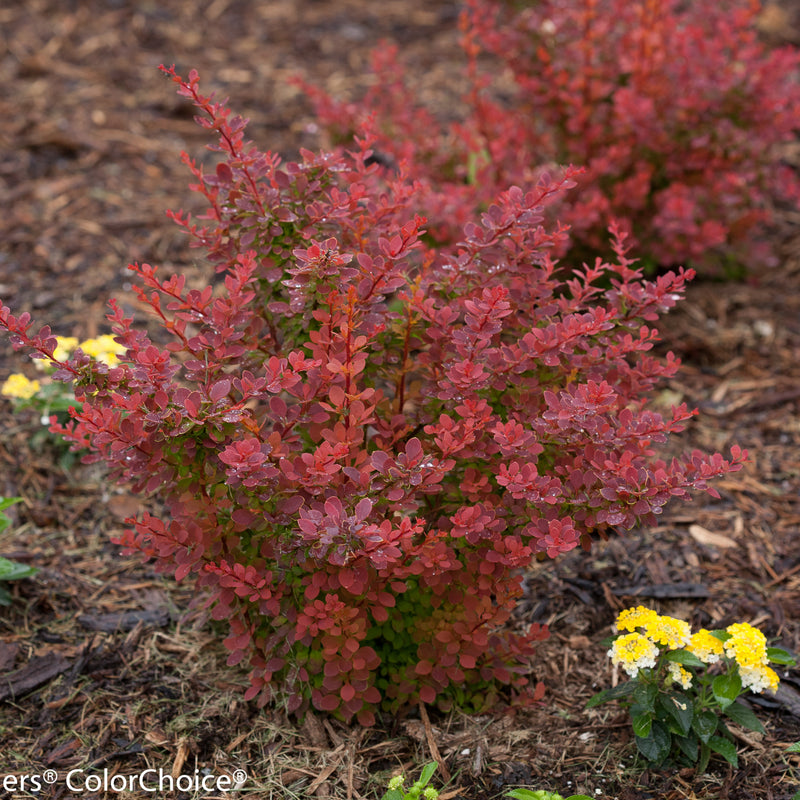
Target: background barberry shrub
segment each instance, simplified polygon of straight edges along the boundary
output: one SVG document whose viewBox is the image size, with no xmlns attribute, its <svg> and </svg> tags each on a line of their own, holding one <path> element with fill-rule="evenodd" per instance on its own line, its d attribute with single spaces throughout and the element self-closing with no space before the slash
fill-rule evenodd
<svg viewBox="0 0 800 800">
<path fill-rule="evenodd" d="M 795 139 L 800 117 L 799 53 L 795 47 L 770 49 L 759 41 L 754 27 L 760 3 L 749 0 L 702 3 L 667 0 L 545 0 L 512 4 L 498 0 L 469 0 L 460 20 L 469 88 L 461 99 L 461 121 L 451 122 L 419 103 L 414 87 L 404 80 L 403 62 L 396 48 L 382 47 L 373 53 L 374 83 L 361 102 L 342 102 L 303 84 L 334 142 L 345 140 L 367 119 L 374 120 L 376 148 L 398 163 L 405 160 L 422 187 L 420 195 L 431 233 L 440 242 L 452 242 L 464 224 L 508 185 L 531 185 L 545 169 L 570 164 L 585 167 L 578 190 L 551 208 L 553 216 L 570 225 L 574 258 L 610 257 L 609 219 L 617 220 L 644 263 L 653 267 L 689 265 L 711 275 L 762 267 L 775 261 L 765 234 L 777 201 L 795 204 L 800 196 L 800 180 L 781 160 L 782 147 Z"/>
<path fill-rule="evenodd" d="M 653 458 L 653 447 L 693 416 L 684 404 L 665 419 L 645 406 L 648 393 L 660 379 L 674 375 L 679 361 L 648 356 L 656 335 L 647 324 L 678 301 L 689 271 L 644 281 L 616 236 L 616 257 L 558 278 L 549 250 L 566 236 L 541 227 L 542 210 L 570 186 L 570 175 L 502 193 L 479 222 L 468 223 L 458 246 L 429 252 L 420 246 L 423 220 L 413 214 L 417 188 L 403 173 L 386 179 L 368 162 L 372 143 L 365 137 L 339 156 L 303 152 L 301 162 L 285 164 L 242 139 L 245 121 L 199 90 L 195 71 L 184 81 L 171 69 L 165 70 L 200 111 L 199 124 L 218 135 L 219 164 L 209 173 L 184 155 L 209 208 L 202 220 L 173 214 L 220 274 L 213 288 L 187 289 L 182 275 L 160 279 L 150 264 L 130 265 L 141 283 L 137 296 L 151 309 L 170 341 L 162 350 L 112 300 L 109 318 L 126 353 L 110 365 L 76 350 L 59 364 L 55 377 L 72 382 L 80 405 L 69 424 L 53 428 L 110 466 L 113 479 L 162 498 L 168 511 L 163 520 L 145 512 L 118 541 L 182 580 L 191 576 L 206 593 L 213 618 L 228 622 L 229 664 L 250 661 L 249 698 L 283 703 L 290 713 L 313 707 L 370 725 L 379 707 L 394 712 L 415 701 L 487 709 L 502 691 L 515 698 L 541 697 L 542 687 L 528 684 L 533 645 L 548 632 L 537 625 L 515 633 L 508 623 L 521 593 L 522 570 L 535 558 L 555 557 L 599 535 L 653 520 L 670 497 L 709 487 L 707 480 L 740 467 L 746 454 L 734 449 L 731 461 L 698 453 L 667 464 Z M 47 327 L 32 335 L 30 316 L 1 307 L 0 320 L 16 345 L 52 361 L 56 340 Z"/>
</svg>

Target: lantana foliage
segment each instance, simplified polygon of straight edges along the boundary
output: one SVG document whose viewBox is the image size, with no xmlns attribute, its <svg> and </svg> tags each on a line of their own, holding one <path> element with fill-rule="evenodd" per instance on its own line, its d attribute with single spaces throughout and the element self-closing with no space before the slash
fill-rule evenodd
<svg viewBox="0 0 800 800">
<path fill-rule="evenodd" d="M 794 142 L 800 117 L 800 51 L 794 47 L 767 47 L 757 36 L 758 0 L 728 0 L 711 4 L 673 0 L 545 0 L 511 3 L 504 0 L 468 0 L 460 18 L 467 90 L 446 114 L 422 104 L 396 47 L 380 46 L 372 55 L 373 84 L 361 100 L 346 103 L 310 85 L 303 84 L 334 143 L 347 139 L 358 125 L 371 118 L 376 128 L 375 146 L 388 162 L 407 160 L 421 185 L 420 200 L 432 235 L 446 243 L 508 184 L 528 185 L 553 164 L 577 164 L 586 168 L 578 179 L 580 190 L 550 209 L 570 227 L 573 257 L 610 256 L 608 221 L 616 218 L 649 269 L 688 264 L 709 275 L 733 275 L 770 265 L 776 259 L 766 234 L 778 201 L 794 206 L 800 198 L 800 179 L 782 159 L 786 144 Z"/>
<path fill-rule="evenodd" d="M 118 542 L 206 591 L 213 618 L 227 622 L 229 664 L 250 663 L 248 698 L 283 703 L 290 713 L 314 708 L 372 725 L 377 709 L 395 711 L 417 702 L 487 709 L 502 692 L 518 698 L 541 696 L 542 686 L 529 683 L 530 657 L 546 629 L 507 625 L 521 595 L 522 570 L 535 558 L 551 558 L 619 529 L 653 521 L 670 498 L 710 488 L 708 480 L 740 467 L 746 455 L 734 448 L 731 461 L 697 452 L 668 464 L 654 456 L 654 446 L 682 428 L 694 413 L 682 405 L 664 418 L 645 404 L 656 383 L 675 374 L 679 360 L 649 355 L 657 334 L 649 325 L 678 301 L 691 270 L 645 280 L 625 249 L 624 234 L 615 230 L 615 258 L 567 271 L 550 254 L 568 234 L 541 226 L 544 210 L 574 184 L 574 171 L 502 192 L 455 245 L 431 250 L 423 245 L 425 220 L 414 213 L 418 189 L 403 167 L 388 177 L 370 160 L 372 141 L 368 130 L 340 155 L 303 153 L 299 163 L 285 163 L 244 139 L 245 120 L 199 89 L 196 71 L 185 80 L 167 67 L 165 71 L 198 109 L 198 123 L 216 135 L 217 166 L 211 173 L 183 154 L 209 210 L 199 220 L 181 212 L 173 215 L 215 267 L 219 279 L 203 290 L 187 288 L 184 275 L 161 278 L 151 264 L 132 264 L 140 301 L 151 309 L 170 342 L 160 348 L 111 300 L 109 319 L 125 351 L 113 365 L 91 358 L 78 348 L 67 359 L 54 359 L 56 340 L 47 326 L 34 334 L 30 317 L 1 307 L 0 320 L 15 344 L 57 364 L 56 378 L 72 382 L 78 402 L 71 422 L 53 429 L 109 466 L 114 480 L 164 500 L 166 517 L 143 513 Z"/>
</svg>

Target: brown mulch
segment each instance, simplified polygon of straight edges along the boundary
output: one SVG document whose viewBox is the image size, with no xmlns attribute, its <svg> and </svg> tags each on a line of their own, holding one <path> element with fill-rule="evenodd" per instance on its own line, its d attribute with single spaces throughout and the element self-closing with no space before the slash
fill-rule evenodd
<svg viewBox="0 0 800 800">
<path fill-rule="evenodd" d="M 8 511 L 16 523 L 0 537 L 0 554 L 39 567 L 37 578 L 11 585 L 16 599 L 0 615 L 0 778 L 57 772 L 58 782 L 37 794 L 29 784 L 9 797 L 69 797 L 65 773 L 133 775 L 150 766 L 171 776 L 248 774 L 238 798 L 379 798 L 390 775 L 402 770 L 413 779 L 427 760 L 442 759 L 436 782 L 446 800 L 489 800 L 518 785 L 623 800 L 787 799 L 797 790 L 800 757 L 784 753 L 800 736 L 800 683 L 787 677 L 778 696 L 756 708 L 768 731 L 762 737 L 739 730 L 740 770 L 715 761 L 709 775 L 649 770 L 634 754 L 627 718 L 613 705 L 586 712 L 585 700 L 616 678 L 600 645 L 617 610 L 639 601 L 705 626 L 747 619 L 788 650 L 800 651 L 800 244 L 794 234 L 799 216 L 788 212 L 777 236 L 785 244 L 780 267 L 739 284 L 695 284 L 686 302 L 661 325 L 665 344 L 684 358 L 684 368 L 658 399 L 666 405 L 684 400 L 702 411 L 680 443 L 682 449 L 726 450 L 736 442 L 751 452 L 747 468 L 717 483 L 722 498 L 671 506 L 659 525 L 532 568 L 521 617 L 551 625 L 552 638 L 541 646 L 536 669 L 549 691 L 542 707 L 491 717 L 409 715 L 368 732 L 310 715 L 302 726 L 241 701 L 245 674 L 227 666 L 219 629 L 206 620 L 189 586 L 177 586 L 134 560 L 121 557 L 109 540 L 141 504 L 105 481 L 101 470 L 69 463 L 55 447 L 30 436 L 36 422 L 0 407 L 0 495 L 25 498 Z M 355 96 L 370 81 L 365 67 L 370 44 L 381 38 L 396 42 L 410 55 L 421 95 L 435 107 L 451 108 L 459 75 L 457 4 L 440 0 L 209 0 L 164 2 L 13 0 L 0 6 L 0 209 L 0 301 L 29 311 L 60 334 L 86 338 L 105 331 L 104 302 L 114 295 L 136 311 L 125 265 L 136 260 L 203 274 L 183 235 L 164 215 L 165 208 L 193 207 L 179 151 L 199 157 L 207 141 L 156 66 L 174 62 L 184 74 L 192 67 L 250 120 L 250 138 L 287 156 L 318 143 L 309 106 L 289 78 L 303 74 L 341 96 Z M 30 368 L 0 337 L 0 375 Z M 138 797 L 143 793 L 99 791 L 81 797 Z"/>
</svg>

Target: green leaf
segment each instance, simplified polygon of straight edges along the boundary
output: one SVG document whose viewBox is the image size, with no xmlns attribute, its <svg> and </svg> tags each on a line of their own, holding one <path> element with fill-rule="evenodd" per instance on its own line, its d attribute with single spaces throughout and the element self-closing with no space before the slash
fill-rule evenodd
<svg viewBox="0 0 800 800">
<path fill-rule="evenodd" d="M 19 503 L 22 498 L 20 497 L 0 497 L 0 531 L 4 531 L 11 523 L 11 521 L 6 514 L 3 513 L 4 510 L 15 503 Z"/>
<path fill-rule="evenodd" d="M 667 728 L 670 734 L 681 738 L 684 734 L 680 726 L 670 717 L 665 718 L 661 718 L 663 723 Z"/>
<path fill-rule="evenodd" d="M 752 710 L 747 706 L 739 702 L 735 702 L 724 709 L 724 714 L 741 726 L 753 731 L 764 733 L 765 729 Z"/>
<path fill-rule="evenodd" d="M 22 501 L 22 497 L 18 497 L 4 498 L 0 497 L 0 511 L 3 511 L 7 508 L 17 503 Z"/>
<path fill-rule="evenodd" d="M 592 708 L 609 701 L 626 697 L 632 694 L 636 687 L 636 683 L 629 681 L 615 687 L 601 691 L 593 696 L 586 704 L 586 708 Z"/>
<path fill-rule="evenodd" d="M 30 577 L 37 573 L 37 569 L 12 561 L 0 556 L 0 581 L 7 581 Z"/>
<path fill-rule="evenodd" d="M 708 745 L 710 749 L 722 756 L 735 768 L 738 767 L 738 757 L 735 745 L 730 740 L 717 736 L 712 736 L 709 740 Z"/>
<path fill-rule="evenodd" d="M 659 695 L 658 702 L 659 707 L 678 724 L 679 733 L 685 736 L 690 731 L 694 714 L 694 707 L 691 698 L 679 692 L 671 692 L 668 694 Z"/>
<path fill-rule="evenodd" d="M 708 745 L 704 743 L 701 743 L 700 748 L 700 756 L 697 769 L 699 774 L 705 773 L 707 769 L 710 758 L 711 751 Z"/>
<path fill-rule="evenodd" d="M 484 147 L 479 153 L 470 152 L 467 157 L 467 181 L 468 185 L 474 185 L 477 180 L 477 173 L 480 166 L 490 163 L 490 158 L 487 150 Z"/>
<path fill-rule="evenodd" d="M 564 799 L 567 800 L 593 800 L 589 796 L 581 794 L 582 795 L 572 795 Z"/>
<path fill-rule="evenodd" d="M 715 713 L 705 710 L 695 715 L 692 724 L 692 728 L 703 743 L 707 743 L 710 738 L 715 732 L 718 726 L 718 719 Z"/>
<path fill-rule="evenodd" d="M 647 712 L 653 712 L 655 709 L 655 702 L 658 695 L 658 689 L 656 685 L 652 683 L 639 683 L 636 687 L 633 693 L 633 702 Z"/>
<path fill-rule="evenodd" d="M 423 767 L 420 778 L 415 784 L 422 788 L 426 786 L 435 773 L 438 767 L 437 762 L 429 762 Z"/>
<path fill-rule="evenodd" d="M 632 725 L 634 734 L 638 737 L 644 738 L 648 736 L 650 732 L 652 724 L 652 717 L 650 713 L 644 713 L 633 718 Z"/>
<path fill-rule="evenodd" d="M 742 689 L 741 679 L 737 670 L 725 675 L 716 676 L 712 682 L 712 691 L 717 702 L 723 710 L 737 699 Z"/>
<path fill-rule="evenodd" d="M 382 800 L 405 800 L 405 795 L 401 791 L 394 789 L 390 789 L 383 795 Z"/>
<path fill-rule="evenodd" d="M 687 736 L 675 736 L 674 740 L 679 748 L 688 758 L 692 763 L 696 763 L 698 756 L 699 739 L 692 733 Z"/>
<path fill-rule="evenodd" d="M 708 632 L 723 643 L 729 640 L 733 636 L 724 630 L 713 630 Z"/>
<path fill-rule="evenodd" d="M 666 661 L 677 663 L 685 666 L 701 668 L 705 666 L 705 663 L 694 654 L 686 650 L 674 650 L 666 653 L 664 657 Z"/>
<path fill-rule="evenodd" d="M 797 742 L 787 747 L 786 752 L 793 753 L 800 753 L 800 742 Z"/>
<path fill-rule="evenodd" d="M 661 763 L 665 759 L 669 753 L 671 748 L 671 736 L 664 726 L 658 721 L 654 721 L 649 734 L 647 737 L 635 737 L 637 747 L 643 756 L 656 765 Z"/>
<path fill-rule="evenodd" d="M 782 648 L 768 647 L 766 650 L 767 657 L 770 662 L 777 664 L 792 666 L 796 665 L 796 660 L 792 655 Z"/>
<path fill-rule="evenodd" d="M 6 589 L 0 585 L 0 606 L 7 606 L 11 605 L 12 601 L 12 597 Z"/>
</svg>

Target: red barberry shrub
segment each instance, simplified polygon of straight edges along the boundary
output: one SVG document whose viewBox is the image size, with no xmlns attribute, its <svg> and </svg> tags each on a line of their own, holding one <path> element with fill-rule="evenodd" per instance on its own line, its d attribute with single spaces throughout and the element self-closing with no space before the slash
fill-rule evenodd
<svg viewBox="0 0 800 800">
<path fill-rule="evenodd" d="M 421 195 L 432 235 L 449 242 L 477 210 L 508 185 L 529 185 L 551 163 L 585 166 L 578 193 L 552 208 L 562 222 L 569 223 L 574 255 L 609 254 L 608 221 L 616 218 L 643 259 L 654 266 L 691 265 L 710 273 L 769 264 L 773 259 L 763 235 L 776 200 L 798 201 L 800 186 L 796 174 L 780 163 L 782 145 L 794 139 L 800 116 L 799 54 L 795 48 L 769 49 L 757 39 L 754 21 L 760 7 L 756 0 L 733 0 L 711 4 L 664 0 L 540 0 L 515 4 L 495 0 L 469 0 L 461 20 L 470 81 L 460 123 L 439 121 L 435 113 L 420 106 L 413 87 L 401 78 L 404 70 L 395 50 L 383 47 L 372 58 L 376 80 L 361 103 L 340 103 L 311 87 L 306 87 L 330 132 L 341 138 L 367 117 L 375 117 L 376 147 L 399 162 L 406 159 L 425 188 Z"/>
<path fill-rule="evenodd" d="M 655 382 L 676 372 L 678 361 L 648 356 L 656 334 L 647 324 L 676 303 L 690 271 L 643 281 L 616 233 L 616 258 L 578 269 L 564 280 L 548 252 L 566 236 L 541 227 L 542 211 L 570 185 L 571 175 L 503 192 L 457 246 L 427 252 L 420 244 L 424 221 L 413 213 L 417 187 L 402 172 L 385 180 L 376 165 L 367 166 L 371 143 L 365 137 L 340 156 L 303 153 L 301 162 L 284 165 L 243 139 L 245 121 L 199 91 L 196 72 L 185 81 L 168 69 L 179 90 L 201 110 L 200 124 L 217 134 L 220 162 L 211 173 L 185 157 L 209 208 L 202 222 L 174 214 L 221 275 L 213 288 L 187 289 L 182 275 L 161 279 L 150 264 L 130 266 L 142 284 L 137 293 L 162 325 L 170 343 L 159 349 L 112 300 L 109 318 L 126 354 L 112 367 L 80 353 L 58 364 L 57 378 L 73 382 L 81 407 L 59 431 L 138 493 L 157 493 L 169 511 L 163 520 L 145 512 L 118 541 L 182 580 L 191 576 L 207 594 L 213 617 L 229 624 L 230 663 L 250 662 L 249 698 L 283 702 L 290 713 L 313 707 L 371 725 L 376 708 L 397 710 L 415 701 L 486 709 L 502 691 L 540 697 L 541 687 L 528 686 L 529 658 L 546 631 L 537 625 L 515 633 L 508 624 L 521 592 L 521 572 L 533 557 L 554 557 L 591 538 L 653 520 L 670 497 L 709 487 L 707 480 L 740 467 L 745 454 L 734 449 L 732 461 L 697 454 L 667 464 L 654 458 L 653 446 L 684 425 L 692 413 L 683 405 L 665 419 L 645 406 Z M 56 341 L 46 326 L 34 335 L 29 314 L 14 315 L 4 305 L 0 317 L 14 344 L 52 361 Z"/>
</svg>

